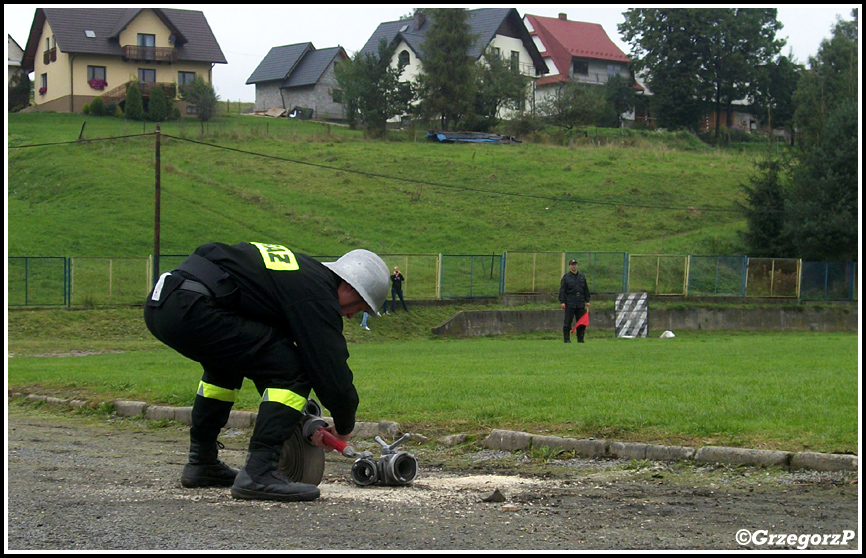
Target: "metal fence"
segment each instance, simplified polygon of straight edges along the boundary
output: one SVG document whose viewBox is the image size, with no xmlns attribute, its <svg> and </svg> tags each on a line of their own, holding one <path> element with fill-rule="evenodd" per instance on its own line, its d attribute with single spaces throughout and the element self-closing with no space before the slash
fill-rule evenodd
<svg viewBox="0 0 866 558">
<path fill-rule="evenodd" d="M 807 262 L 797 259 L 645 254 L 631 254 L 623 252 L 534 252 L 516 251 L 488 255 L 386 254 L 382 256 L 389 268 L 398 267 L 406 279 L 403 289 L 405 298 L 419 300 L 488 297 L 521 293 L 556 294 L 570 258 L 578 259 L 580 271 L 586 275 L 591 291 L 596 294 L 614 294 L 626 292 L 645 292 L 655 296 L 774 298 L 815 301 L 857 301 L 857 263 Z M 7 307 L 60 306 L 121 306 L 141 304 L 152 286 L 153 258 L 8 257 Z M 187 255 L 161 255 L 159 261 L 160 273 L 175 269 Z M 333 261 L 335 256 L 315 256 L 322 261 Z"/>
</svg>

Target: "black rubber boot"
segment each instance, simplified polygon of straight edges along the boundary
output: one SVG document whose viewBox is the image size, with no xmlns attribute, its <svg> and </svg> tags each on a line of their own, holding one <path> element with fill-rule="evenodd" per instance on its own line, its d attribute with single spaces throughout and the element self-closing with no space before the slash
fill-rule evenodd
<svg viewBox="0 0 866 558">
<path fill-rule="evenodd" d="M 565 343 L 569 343 L 571 342 L 570 335 L 570 330 L 568 329 L 563 329 L 563 335 L 564 341 Z"/>
<path fill-rule="evenodd" d="M 206 443 L 191 441 L 189 456 L 189 461 L 184 467 L 181 479 L 182 486 L 186 488 L 192 488 L 216 486 L 232 486 L 239 471 L 229 467 L 218 459 L 218 450 L 225 447 L 218 441 Z"/>
<path fill-rule="evenodd" d="M 239 472 L 231 489 L 232 497 L 238 499 L 292 501 L 310 501 L 319 497 L 320 491 L 315 485 L 290 481 L 279 470 L 279 454 L 269 450 L 253 450 L 249 454 L 245 465 Z"/>
</svg>

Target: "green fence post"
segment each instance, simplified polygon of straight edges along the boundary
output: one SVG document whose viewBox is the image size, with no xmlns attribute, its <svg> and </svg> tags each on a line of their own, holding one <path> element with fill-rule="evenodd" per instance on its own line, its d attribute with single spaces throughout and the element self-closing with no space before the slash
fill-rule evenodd
<svg viewBox="0 0 866 558">
<path fill-rule="evenodd" d="M 623 264 L 622 287 L 622 292 L 624 293 L 628 292 L 628 286 L 629 264 L 629 253 L 624 251 L 623 256 Z"/>
<path fill-rule="evenodd" d="M 65 300 L 67 308 L 71 308 L 71 298 L 72 300 L 71 291 L 71 257 L 66 257 L 64 264 L 64 290 Z"/>
<path fill-rule="evenodd" d="M 505 285 L 506 263 L 506 256 L 507 252 L 504 251 L 502 254 L 500 264 L 500 282 L 499 295 L 502 296 L 505 294 Z"/>
<path fill-rule="evenodd" d="M 444 260 L 443 256 L 440 252 L 438 255 L 438 266 L 439 272 L 437 280 L 437 297 L 440 301 L 443 296 L 443 292 Z"/>
</svg>

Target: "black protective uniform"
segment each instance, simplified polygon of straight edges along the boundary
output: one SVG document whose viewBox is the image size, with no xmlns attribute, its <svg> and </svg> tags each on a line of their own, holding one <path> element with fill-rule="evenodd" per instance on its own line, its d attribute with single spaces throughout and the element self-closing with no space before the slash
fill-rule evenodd
<svg viewBox="0 0 866 558">
<path fill-rule="evenodd" d="M 575 274 L 569 271 L 562 277 L 559 294 L 559 302 L 566 305 L 564 313 L 563 330 L 563 337 L 565 342 L 570 342 L 570 331 L 573 323 L 581 318 L 586 312 L 586 303 L 590 303 L 590 292 L 586 278 L 583 274 L 579 272 Z M 579 343 L 584 341 L 585 326 L 579 326 L 576 332 Z"/>
<path fill-rule="evenodd" d="M 177 270 L 163 276 L 145 305 L 145 320 L 150 331 L 160 340 L 185 356 L 202 364 L 204 371 L 192 415 L 191 440 L 211 444 L 227 421 L 234 398 L 245 377 L 252 380 L 263 397 L 250 443 L 250 450 L 269 450 L 278 454 L 299 423 L 311 389 L 332 415 L 336 432 L 347 435 L 353 430 L 358 397 L 347 361 L 349 355 L 342 331 L 343 323 L 337 290 L 341 279 L 314 258 L 292 252 L 283 246 L 257 243 L 242 243 L 231 246 L 219 242 L 200 246 Z M 209 266 L 219 277 L 206 277 Z"/>
</svg>

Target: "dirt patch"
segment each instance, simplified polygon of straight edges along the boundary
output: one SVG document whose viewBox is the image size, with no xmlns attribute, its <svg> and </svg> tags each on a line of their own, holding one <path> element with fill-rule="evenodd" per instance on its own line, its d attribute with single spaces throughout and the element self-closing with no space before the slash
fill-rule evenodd
<svg viewBox="0 0 866 558">
<path fill-rule="evenodd" d="M 408 448 L 419 460 L 419 475 L 409 487 L 357 487 L 348 476 L 352 461 L 329 453 L 319 500 L 301 504 L 232 500 L 228 489 L 183 489 L 178 481 L 187 451 L 187 427 L 156 425 L 148 421 L 101 417 L 13 402 L 8 406 L 8 550 L 117 550 L 384 549 L 389 550 L 504 549 L 736 549 L 797 548 L 798 543 L 760 544 L 762 530 L 772 535 L 822 535 L 807 548 L 859 549 L 857 475 L 850 473 L 790 473 L 773 469 L 567 458 L 540 461 L 517 453 L 482 451 L 470 445 L 445 449 L 430 444 Z M 243 464 L 248 433 L 234 430 L 223 436 L 223 459 L 235 468 Z M 736 538 L 743 528 L 760 536 L 741 545 Z M 502 502 L 484 501 L 497 488 L 505 498 Z"/>
</svg>

